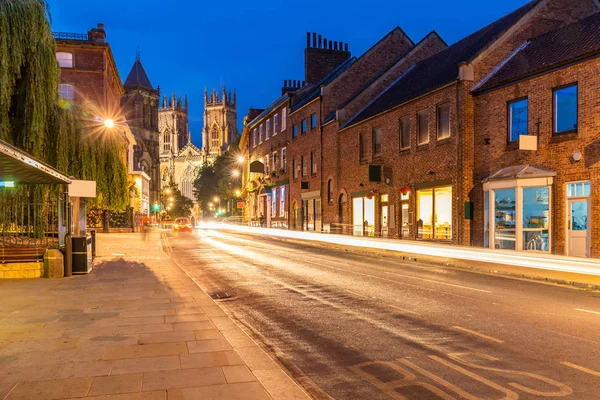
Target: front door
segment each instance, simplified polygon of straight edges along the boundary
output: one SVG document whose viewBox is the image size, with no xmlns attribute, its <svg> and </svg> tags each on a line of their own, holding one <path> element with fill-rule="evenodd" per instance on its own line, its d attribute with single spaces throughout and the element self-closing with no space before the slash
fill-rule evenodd
<svg viewBox="0 0 600 400">
<path fill-rule="evenodd" d="M 568 200 L 568 253 L 570 256 L 581 257 L 589 257 L 588 249 L 589 251 L 588 239 L 590 226 L 588 216 L 588 200 L 586 199 Z"/>
</svg>

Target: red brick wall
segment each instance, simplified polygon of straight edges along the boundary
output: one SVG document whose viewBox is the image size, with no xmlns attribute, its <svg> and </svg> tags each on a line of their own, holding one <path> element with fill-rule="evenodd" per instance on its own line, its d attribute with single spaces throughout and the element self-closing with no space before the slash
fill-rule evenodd
<svg viewBox="0 0 600 400">
<path fill-rule="evenodd" d="M 447 180 L 452 181 L 454 203 L 453 208 L 453 243 L 459 243 L 457 227 L 458 217 L 462 218 L 463 199 L 456 191 L 458 130 L 456 100 L 456 86 L 453 85 L 405 105 L 393 111 L 344 130 L 339 133 L 339 158 L 341 162 L 338 169 L 339 180 L 336 184 L 335 199 L 341 192 L 351 193 L 372 190 L 378 194 L 389 194 L 389 204 L 395 204 L 396 219 L 396 227 L 390 227 L 390 237 L 398 234 L 400 199 L 398 189 L 407 186 L 411 188 L 409 212 L 413 212 L 414 219 L 409 238 L 416 239 L 416 213 L 415 184 Z M 371 133 L 374 128 L 382 128 L 382 157 L 375 161 L 369 152 L 368 163 L 360 164 L 359 159 L 359 133 L 367 132 L 367 148 L 371 151 Z M 441 141 L 437 141 L 437 122 L 436 113 L 437 105 L 450 101 L 450 115 L 451 137 Z M 429 122 L 430 140 L 429 144 L 417 146 L 416 114 L 424 110 L 429 111 Z M 390 178 L 390 183 L 368 183 L 368 166 L 371 163 L 384 165 L 384 178 Z M 410 137 L 411 145 L 409 149 L 400 151 L 400 118 L 409 117 L 411 133 Z M 332 205 L 326 205 L 325 215 L 331 218 L 337 211 L 337 203 Z M 380 232 L 380 202 L 376 200 L 376 232 Z M 347 221 L 351 221 L 351 207 L 348 207 Z M 331 154 L 331 150 L 327 149 L 326 154 Z"/>
<path fill-rule="evenodd" d="M 322 112 L 324 117 L 326 117 L 336 110 L 337 107 L 348 99 L 359 90 L 359 89 L 387 67 L 394 61 L 413 47 L 413 43 L 400 28 L 396 28 L 387 35 L 355 61 L 351 66 L 330 83 L 322 88 L 323 95 L 322 106 Z"/>
<path fill-rule="evenodd" d="M 600 120 L 600 73 L 600 60 L 595 59 L 525 81 L 475 97 L 475 147 L 474 192 L 475 212 L 474 229 L 475 245 L 483 246 L 483 192 L 481 180 L 496 170 L 513 165 L 532 164 L 551 169 L 557 172 L 552 191 L 552 211 L 551 230 L 553 246 L 552 251 L 557 254 L 566 254 L 566 182 L 591 179 L 592 222 L 592 242 L 591 257 L 600 257 Z M 559 86 L 570 84 L 578 81 L 578 119 L 578 135 L 553 136 L 553 108 L 552 89 Z M 507 145 L 507 102 L 522 97 L 528 97 L 529 106 L 528 125 L 529 134 L 537 135 L 539 122 L 539 139 L 537 151 L 522 151 Z M 576 152 L 581 152 L 583 156 L 582 161 L 574 162 L 571 156 Z M 485 138 L 490 138 L 490 145 L 485 144 Z"/>
<path fill-rule="evenodd" d="M 310 47 L 305 49 L 305 81 L 308 83 L 316 83 L 320 81 L 337 67 L 351 56 L 351 52 L 336 50 Z"/>
</svg>

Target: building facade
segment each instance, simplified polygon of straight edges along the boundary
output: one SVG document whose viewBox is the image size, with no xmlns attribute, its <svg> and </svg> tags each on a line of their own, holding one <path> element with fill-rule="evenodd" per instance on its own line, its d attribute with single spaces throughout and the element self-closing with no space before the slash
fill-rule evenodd
<svg viewBox="0 0 600 400">
<path fill-rule="evenodd" d="M 286 144 L 289 228 L 460 244 L 521 251 L 542 251 L 584 257 L 600 257 L 597 200 L 597 100 L 596 21 L 599 4 L 594 0 L 535 0 L 449 46 L 434 31 L 415 45 L 400 29 L 394 30 L 359 58 L 351 57 L 345 44 L 331 44 L 315 34 L 308 36 L 305 57 L 306 84 L 289 96 L 288 128 L 290 137 Z M 271 113 L 249 119 L 246 144 L 251 158 L 261 157 L 260 126 Z M 253 129 L 258 126 L 258 143 L 253 150 Z"/>
<path fill-rule="evenodd" d="M 160 184 L 159 178 L 160 170 L 158 144 L 159 139 L 158 122 L 158 103 L 161 89 L 154 89 L 143 67 L 138 53 L 135 61 L 123 85 L 124 93 L 121 99 L 121 106 L 136 141 L 134 148 L 133 171 L 140 171 L 145 173 L 150 179 L 148 191 L 148 204 L 152 204 L 159 199 Z M 150 211 L 149 207 L 141 209 L 143 215 L 148 215 Z"/>
<path fill-rule="evenodd" d="M 206 89 L 204 95 L 204 125 L 202 133 L 202 147 L 208 162 L 213 163 L 215 158 L 227 150 L 227 147 L 238 140 L 237 121 L 237 113 L 236 109 L 237 97 L 236 91 L 228 92 L 224 86 L 219 94 L 216 89 L 208 93 Z"/>
</svg>

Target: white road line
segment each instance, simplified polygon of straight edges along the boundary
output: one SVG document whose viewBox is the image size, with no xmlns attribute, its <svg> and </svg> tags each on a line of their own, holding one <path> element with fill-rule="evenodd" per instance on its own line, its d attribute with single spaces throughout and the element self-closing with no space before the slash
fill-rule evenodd
<svg viewBox="0 0 600 400">
<path fill-rule="evenodd" d="M 401 274 L 390 272 L 385 271 L 386 275 L 387 274 L 404 277 L 412 279 L 420 280 L 449 286 L 466 289 L 485 293 L 493 293 L 490 291 L 484 290 L 453 284 L 443 282 L 439 281 L 422 278 L 420 278 L 408 275 Z"/>
<path fill-rule="evenodd" d="M 458 326 L 453 326 L 450 328 L 457 330 L 477 336 L 497 343 L 504 343 L 504 341 L 495 338 L 475 331 L 471 330 Z"/>
<path fill-rule="evenodd" d="M 566 362 L 561 362 L 561 364 L 567 366 L 581 371 L 592 375 L 600 377 L 600 372 L 596 371 L 580 366 L 579 365 L 568 362 L 564 361 Z"/>
<path fill-rule="evenodd" d="M 600 315 L 600 312 L 593 311 L 582 309 L 575 309 L 578 311 L 589 313 L 593 314 Z"/>
<path fill-rule="evenodd" d="M 348 290 L 345 291 L 347 292 L 357 296 L 364 298 L 368 298 L 370 297 L 359 293 Z"/>
</svg>

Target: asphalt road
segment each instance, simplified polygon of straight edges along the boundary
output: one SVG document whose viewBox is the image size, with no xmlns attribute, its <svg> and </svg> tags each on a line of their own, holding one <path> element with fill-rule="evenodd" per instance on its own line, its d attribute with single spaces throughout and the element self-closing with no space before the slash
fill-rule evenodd
<svg viewBox="0 0 600 400">
<path fill-rule="evenodd" d="M 283 364 L 297 381 L 316 399 L 536 399 L 600 399 L 600 293 L 405 261 L 395 257 L 353 252 L 272 238 L 209 230 L 196 230 L 192 233 L 171 234 L 167 237 L 173 256 L 208 293 L 220 298 L 221 305 Z"/>
</svg>

